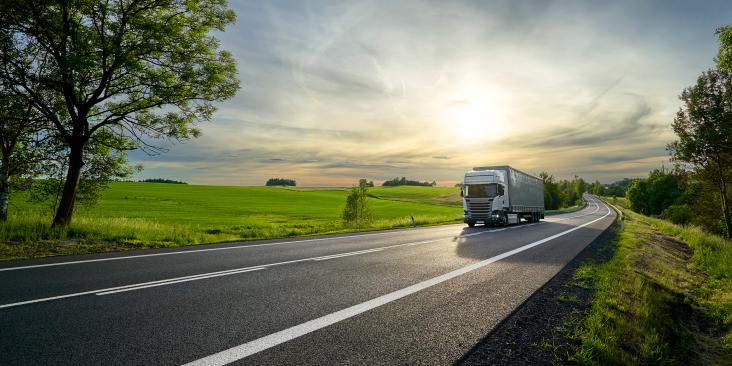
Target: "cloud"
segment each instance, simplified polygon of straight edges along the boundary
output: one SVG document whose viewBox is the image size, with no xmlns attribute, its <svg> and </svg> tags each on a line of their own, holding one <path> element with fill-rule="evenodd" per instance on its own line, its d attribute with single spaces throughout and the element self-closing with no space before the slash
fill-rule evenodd
<svg viewBox="0 0 732 366">
<path fill-rule="evenodd" d="M 212 122 L 202 124 L 203 138 L 172 146 L 168 154 L 152 157 L 136 152 L 130 156 L 146 165 L 145 177 L 167 174 L 198 183 L 227 184 L 260 184 L 271 176 L 291 176 L 304 185 L 350 185 L 358 178 L 382 179 L 396 175 L 448 183 L 460 180 L 465 170 L 478 165 L 510 164 L 535 174 L 544 169 L 561 178 L 581 173 L 588 179 L 611 180 L 648 171 L 667 159 L 664 146 L 674 138 L 669 126 L 679 105 L 677 94 L 711 64 L 717 47 L 713 29 L 732 20 L 732 10 L 724 0 L 695 3 L 656 1 L 591 2 L 563 0 L 548 2 L 445 2 L 329 1 L 231 2 L 238 16 L 237 24 L 220 35 L 222 45 L 236 56 L 242 88 L 235 98 L 222 104 Z"/>
</svg>

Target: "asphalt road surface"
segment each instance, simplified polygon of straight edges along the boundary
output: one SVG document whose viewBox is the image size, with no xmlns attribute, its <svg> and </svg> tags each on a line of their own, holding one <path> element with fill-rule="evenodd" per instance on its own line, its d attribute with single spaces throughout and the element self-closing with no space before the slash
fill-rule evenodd
<svg viewBox="0 0 732 366">
<path fill-rule="evenodd" d="M 547 281 L 611 224 L 616 214 L 604 204 L 588 196 L 589 205 L 579 212 L 549 217 L 540 223 L 496 228 L 455 225 L 355 234 L 222 244 L 129 253 L 90 255 L 0 264 L 0 365 L 52 364 L 125 365 L 218 365 L 231 363 L 247 365 L 402 364 L 452 364 Z"/>
</svg>

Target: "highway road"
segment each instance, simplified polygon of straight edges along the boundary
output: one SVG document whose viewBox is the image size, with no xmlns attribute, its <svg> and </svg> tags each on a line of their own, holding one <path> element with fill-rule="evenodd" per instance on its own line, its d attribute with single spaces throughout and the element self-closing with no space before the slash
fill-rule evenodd
<svg viewBox="0 0 732 366">
<path fill-rule="evenodd" d="M 233 243 L 158 250 L 54 258 L 0 264 L 0 365 L 54 364 L 95 365 L 213 365 L 234 364 L 251 365 L 398 364 L 450 364 L 456 361 L 609 226 L 616 214 L 604 204 L 588 196 L 589 206 L 578 212 L 548 217 L 540 223 L 494 228 L 455 225 L 341 235 Z"/>
</svg>

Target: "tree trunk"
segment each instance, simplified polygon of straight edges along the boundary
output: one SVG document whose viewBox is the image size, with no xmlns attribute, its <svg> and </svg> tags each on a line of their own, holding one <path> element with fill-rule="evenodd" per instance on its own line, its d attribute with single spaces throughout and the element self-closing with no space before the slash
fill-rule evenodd
<svg viewBox="0 0 732 366">
<path fill-rule="evenodd" d="M 53 222 L 53 226 L 66 226 L 71 223 L 77 190 L 81 174 L 81 170 L 83 166 L 83 143 L 73 143 L 70 148 L 69 163 L 67 174 L 58 208 Z"/>
<path fill-rule="evenodd" d="M 721 198 L 721 204 L 723 213 L 723 217 L 725 228 L 725 236 L 728 238 L 732 238 L 732 219 L 730 216 L 729 204 L 728 204 L 726 187 L 725 172 L 721 157 L 718 153 L 716 156 L 717 169 L 718 177 L 719 191 Z"/>
<path fill-rule="evenodd" d="M 722 185 L 720 188 L 722 211 L 723 209 L 723 217 L 725 225 L 726 231 L 726 238 L 732 238 L 732 218 L 730 217 L 730 213 L 729 204 L 727 198 L 726 188 L 726 184 L 722 181 Z"/>
<path fill-rule="evenodd" d="M 5 154 L 0 162 L 0 221 L 7 221 L 8 215 L 9 187 L 10 169 L 10 158 Z"/>
</svg>

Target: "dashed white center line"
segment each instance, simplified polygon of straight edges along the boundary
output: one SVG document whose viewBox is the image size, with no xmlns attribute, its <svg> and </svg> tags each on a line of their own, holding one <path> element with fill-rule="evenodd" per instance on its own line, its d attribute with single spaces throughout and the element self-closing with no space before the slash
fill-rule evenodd
<svg viewBox="0 0 732 366">
<path fill-rule="evenodd" d="M 101 296 L 106 295 L 149 288 L 224 276 L 256 271 L 266 269 L 274 266 L 311 261 L 321 261 L 346 257 L 377 252 L 394 248 L 427 244 L 450 239 L 450 237 L 406 243 L 370 249 L 323 256 L 306 258 L 247 267 L 185 276 L 152 281 L 120 286 L 61 295 L 24 301 L 5 304 L 0 304 L 0 309 L 74 297 L 89 295 L 97 295 Z M 464 238 L 512 229 L 524 228 L 541 224 L 543 222 L 535 223 L 489 230 L 452 237 L 456 239 Z M 599 205 L 594 202 L 597 208 L 593 213 L 599 209 Z"/>
<path fill-rule="evenodd" d="M 606 206 L 608 212 L 603 216 L 559 233 L 481 261 L 416 284 L 318 318 L 300 324 L 239 345 L 185 364 L 184 366 L 206 366 L 225 365 L 239 360 L 318 330 L 405 297 L 488 265 L 570 233 L 592 224 L 605 218 L 611 214 L 610 208 Z"/>
</svg>

